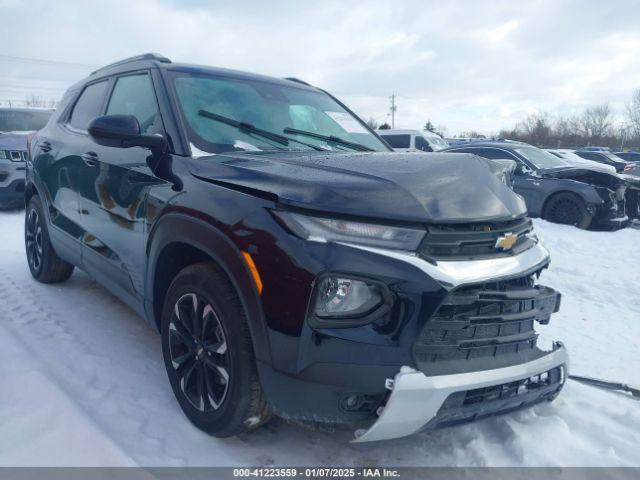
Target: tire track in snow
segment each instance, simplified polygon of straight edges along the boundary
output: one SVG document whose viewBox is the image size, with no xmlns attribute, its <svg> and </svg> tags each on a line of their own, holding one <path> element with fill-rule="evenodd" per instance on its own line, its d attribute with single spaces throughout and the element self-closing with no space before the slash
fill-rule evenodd
<svg viewBox="0 0 640 480">
<path fill-rule="evenodd" d="M 96 417 L 95 407 L 108 398 L 119 396 L 120 386 L 108 380 L 108 376 L 99 374 L 111 365 L 111 357 L 97 354 L 84 344 L 81 337 L 75 334 L 59 319 L 64 316 L 52 314 L 52 307 L 41 300 L 42 296 L 33 286 L 23 282 L 16 282 L 6 270 L 0 268 L 0 303 L 4 304 L 8 322 L 3 325 L 10 330 L 12 335 L 19 339 L 24 347 L 39 363 L 47 373 L 47 375 L 96 428 L 115 445 L 119 444 L 117 435 L 112 435 L 108 420 Z M 57 355 L 52 363 L 43 352 L 49 342 L 56 342 L 56 350 L 64 350 L 69 354 L 64 356 Z M 157 450 L 164 451 L 164 440 L 146 435 L 145 442 L 154 443 Z M 136 429 L 138 433 L 144 435 L 148 418 L 137 422 Z M 86 290 L 102 291 L 91 283 Z M 136 422 L 137 415 L 128 415 L 129 422 Z M 55 288 L 55 286 L 44 286 L 40 288 Z M 131 397 L 130 393 L 125 392 L 125 397 Z M 82 401 L 83 397 L 90 401 Z"/>
</svg>

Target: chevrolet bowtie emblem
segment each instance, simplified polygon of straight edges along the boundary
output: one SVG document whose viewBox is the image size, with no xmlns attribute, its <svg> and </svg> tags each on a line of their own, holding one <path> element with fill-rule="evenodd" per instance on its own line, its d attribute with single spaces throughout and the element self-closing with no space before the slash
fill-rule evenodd
<svg viewBox="0 0 640 480">
<path fill-rule="evenodd" d="M 518 236 L 512 233 L 507 233 L 497 239 L 495 246 L 496 249 L 509 250 L 516 244 L 518 240 Z"/>
</svg>

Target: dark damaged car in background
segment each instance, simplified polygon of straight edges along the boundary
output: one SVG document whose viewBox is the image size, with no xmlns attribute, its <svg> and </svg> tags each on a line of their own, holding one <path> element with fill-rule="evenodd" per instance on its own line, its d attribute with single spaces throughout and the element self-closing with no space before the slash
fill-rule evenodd
<svg viewBox="0 0 640 480">
<path fill-rule="evenodd" d="M 552 222 L 573 225 L 585 229 L 590 227 L 612 229 L 622 228 L 630 222 L 629 211 L 637 212 L 637 182 L 632 179 L 626 180 L 619 175 L 589 168 L 570 165 L 553 154 L 524 143 L 500 140 L 475 142 L 443 150 L 450 153 L 468 153 L 492 160 L 511 160 L 517 163 L 513 180 L 513 190 L 524 198 L 530 215 L 543 218 Z"/>
<path fill-rule="evenodd" d="M 360 442 L 402 437 L 422 429 L 453 425 L 555 399 L 567 378 L 568 356 L 562 343 L 539 345 L 535 324 L 547 324 L 560 305 L 560 293 L 536 282 L 551 260 L 533 233 L 523 200 L 498 178 L 485 161 L 472 155 L 396 153 L 342 103 L 324 91 L 300 81 L 176 63 L 153 53 L 104 67 L 69 89 L 50 123 L 33 138 L 27 178 L 25 240 L 30 271 L 37 280 L 50 283 L 67 280 L 76 266 L 88 272 L 159 330 L 167 373 L 177 401 L 188 418 L 199 428 L 221 438 L 258 427 L 275 414 L 292 421 L 350 424 Z"/>
<path fill-rule="evenodd" d="M 10 208 L 24 205 L 25 173 L 25 168 L 27 157 L 27 135 L 45 126 L 53 110 L 30 108 L 0 108 L 0 208 Z"/>
</svg>

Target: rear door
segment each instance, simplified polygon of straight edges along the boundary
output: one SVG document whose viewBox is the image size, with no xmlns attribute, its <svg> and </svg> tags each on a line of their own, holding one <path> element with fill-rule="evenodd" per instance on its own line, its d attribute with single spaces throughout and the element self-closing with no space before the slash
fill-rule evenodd
<svg viewBox="0 0 640 480">
<path fill-rule="evenodd" d="M 57 252 L 66 259 L 76 264 L 80 264 L 81 250 L 80 241 L 83 231 L 81 224 L 79 209 L 79 192 L 86 188 L 86 179 L 83 175 L 85 165 L 83 157 L 87 140 L 86 128 L 90 120 L 99 114 L 103 107 L 106 97 L 108 81 L 102 80 L 87 85 L 68 102 L 72 104 L 56 123 L 47 127 L 38 134 L 38 141 L 34 148 L 34 167 L 40 176 L 39 180 L 43 186 L 50 212 L 50 220 L 53 227 L 51 237 Z"/>
<path fill-rule="evenodd" d="M 86 147 L 86 155 L 91 156 L 93 163 L 91 168 L 92 188 L 81 193 L 80 200 L 82 222 L 86 232 L 83 242 L 83 264 L 88 271 L 125 300 L 133 299 L 136 304 L 145 291 L 143 285 L 146 261 L 145 242 L 145 220 L 147 212 L 147 193 L 152 186 L 167 183 L 155 176 L 147 164 L 150 151 L 141 147 L 119 148 L 100 146 L 89 137 Z M 136 116 L 143 134 L 165 134 L 151 77 L 147 71 L 118 76 L 114 79 L 111 93 L 105 109 L 105 115 L 123 114 Z"/>
</svg>

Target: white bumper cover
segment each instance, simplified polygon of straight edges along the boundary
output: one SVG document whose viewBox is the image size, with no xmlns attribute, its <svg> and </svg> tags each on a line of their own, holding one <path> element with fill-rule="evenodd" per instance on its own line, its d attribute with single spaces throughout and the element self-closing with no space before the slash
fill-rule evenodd
<svg viewBox="0 0 640 480">
<path fill-rule="evenodd" d="M 456 374 L 427 377 L 426 375 L 409 367 L 403 367 L 395 377 L 391 394 L 377 421 L 368 430 L 356 432 L 355 443 L 382 440 L 403 437 L 417 432 L 435 416 L 448 396 L 456 392 L 502 384 L 534 376 L 564 364 L 564 379 L 568 374 L 568 355 L 566 349 L 561 343 L 557 342 L 553 351 L 542 357 L 531 362 L 498 369 Z"/>
</svg>

